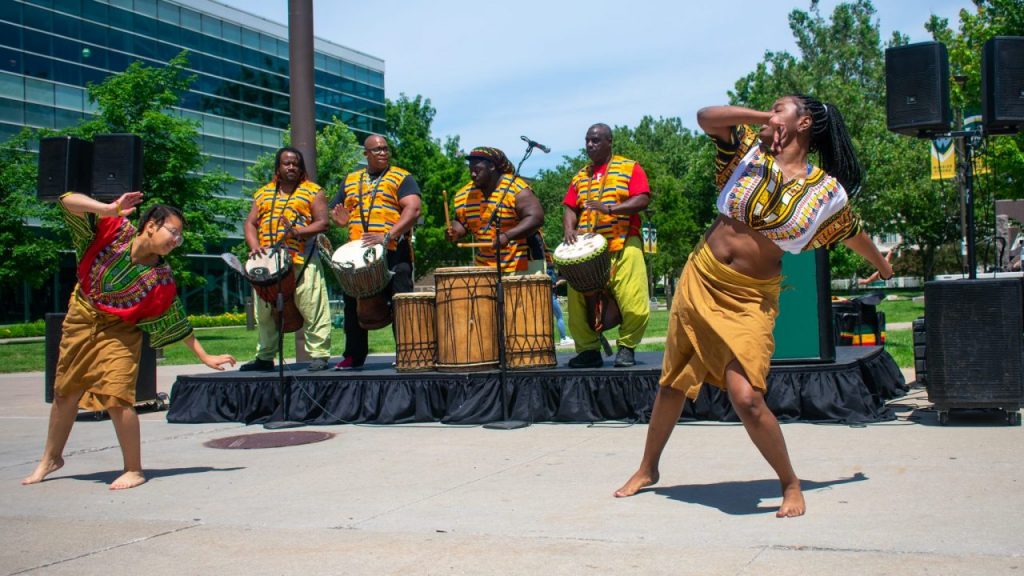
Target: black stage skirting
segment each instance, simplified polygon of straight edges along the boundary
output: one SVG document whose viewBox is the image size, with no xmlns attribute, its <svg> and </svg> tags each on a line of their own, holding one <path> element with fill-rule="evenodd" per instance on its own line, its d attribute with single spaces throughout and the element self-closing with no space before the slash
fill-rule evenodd
<svg viewBox="0 0 1024 576">
<path fill-rule="evenodd" d="M 393 424 L 419 422 L 439 422 L 451 424 L 479 424 L 504 420 L 498 372 L 445 373 L 437 372 L 398 373 L 391 367 L 392 357 L 371 356 L 362 370 L 309 372 L 296 365 L 288 366 L 283 387 L 276 372 L 233 372 L 180 376 L 173 386 L 167 418 L 170 423 L 240 422 L 248 424 L 287 420 L 319 425 L 351 423 Z M 882 347 L 839 347 L 836 362 L 772 366 L 768 381 L 767 404 L 780 421 L 863 423 L 891 420 L 896 417 L 884 401 L 904 395 L 908 390 L 897 364 Z M 560 355 L 558 368 L 506 372 L 506 390 L 510 405 L 510 419 L 537 422 L 647 421 L 656 395 L 662 352 L 638 352 L 635 368 L 612 368 L 610 357 L 604 369 L 572 370 L 565 366 L 571 355 Z M 686 402 L 682 419 L 738 421 L 725 393 L 711 385 L 704 385 L 696 402 Z M 283 409 L 281 390 L 287 390 L 287 411 Z"/>
</svg>

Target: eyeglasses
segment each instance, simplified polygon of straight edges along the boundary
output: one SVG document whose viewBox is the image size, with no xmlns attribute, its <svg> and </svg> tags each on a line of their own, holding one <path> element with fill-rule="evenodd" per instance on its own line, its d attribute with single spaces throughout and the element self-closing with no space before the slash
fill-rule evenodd
<svg viewBox="0 0 1024 576">
<path fill-rule="evenodd" d="M 389 153 L 389 148 L 386 146 L 379 146 L 381 147 L 369 148 L 365 149 L 366 152 L 371 154 L 382 155 Z"/>
<path fill-rule="evenodd" d="M 176 241 L 176 245 L 179 246 L 183 243 L 183 232 L 169 227 L 165 225 L 161 225 L 160 227 L 168 231 Z"/>
</svg>

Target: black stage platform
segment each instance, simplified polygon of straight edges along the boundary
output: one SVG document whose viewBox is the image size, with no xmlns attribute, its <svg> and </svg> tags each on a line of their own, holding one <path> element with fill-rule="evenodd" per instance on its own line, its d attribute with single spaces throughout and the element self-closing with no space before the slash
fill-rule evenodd
<svg viewBox="0 0 1024 576">
<path fill-rule="evenodd" d="M 281 410 L 281 388 L 277 372 L 227 372 L 178 377 L 172 389 L 167 420 L 172 423 L 238 422 L 250 424 L 276 420 L 292 420 L 318 425 L 353 423 L 393 424 L 417 422 L 439 422 L 451 424 L 480 424 L 503 420 L 498 371 L 458 373 L 427 372 L 399 373 L 392 368 L 392 356 L 371 356 L 362 370 L 307 372 L 302 365 L 288 365 L 284 389 L 288 391 L 287 414 Z M 602 369 L 576 370 L 565 367 L 572 354 L 559 354 L 557 368 L 507 371 L 506 381 L 512 419 L 533 422 L 570 422 L 585 423 L 611 420 L 645 422 L 649 419 L 661 366 L 662 352 L 636 353 L 637 365 L 628 369 L 611 367 L 611 357 Z M 878 422 L 896 418 L 884 401 L 905 394 L 907 387 L 896 363 L 882 347 L 839 347 L 836 362 L 772 366 L 768 381 L 767 404 L 782 422 L 798 421 L 852 423 Z M 725 394 L 713 386 L 704 385 L 696 402 L 687 402 L 682 419 L 738 421 Z"/>
</svg>

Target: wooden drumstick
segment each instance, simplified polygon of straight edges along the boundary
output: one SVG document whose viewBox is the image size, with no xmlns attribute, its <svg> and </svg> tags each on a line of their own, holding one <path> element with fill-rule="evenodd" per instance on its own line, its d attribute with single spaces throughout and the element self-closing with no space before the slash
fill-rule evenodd
<svg viewBox="0 0 1024 576">
<path fill-rule="evenodd" d="M 450 229 L 451 227 L 449 212 L 448 199 L 447 192 L 446 190 L 442 190 L 444 210 L 446 226 L 446 229 Z"/>
<path fill-rule="evenodd" d="M 491 247 L 493 243 L 487 242 L 467 242 L 463 243 L 459 242 L 461 243 L 457 243 L 457 246 L 461 248 L 474 248 Z"/>
</svg>

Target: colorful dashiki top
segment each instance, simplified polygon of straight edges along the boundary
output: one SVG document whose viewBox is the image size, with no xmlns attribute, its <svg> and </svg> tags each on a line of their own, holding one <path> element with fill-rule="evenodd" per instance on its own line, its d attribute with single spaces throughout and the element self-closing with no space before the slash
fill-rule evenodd
<svg viewBox="0 0 1024 576">
<path fill-rule="evenodd" d="M 762 152 L 758 143 L 758 133 L 749 126 L 736 126 L 730 142 L 715 139 L 717 149 L 716 166 L 716 183 L 721 189 L 716 203 L 719 213 L 745 223 L 772 241 L 784 251 L 798 253 L 805 250 L 832 246 L 859 233 L 861 229 L 861 222 L 848 206 L 846 192 L 837 180 L 820 169 L 809 164 L 805 178 L 787 181 L 771 155 Z"/>
<path fill-rule="evenodd" d="M 181 340 L 193 332 L 177 292 L 170 267 L 163 261 L 154 266 L 131 263 L 131 247 L 136 235 L 136 228 L 124 217 L 105 217 L 97 218 L 93 215 L 75 215 L 60 204 L 70 232 L 78 260 L 76 297 L 83 298 L 98 310 L 114 315 L 127 323 L 135 325 L 150 335 L 150 346 L 159 348 Z"/>
</svg>

